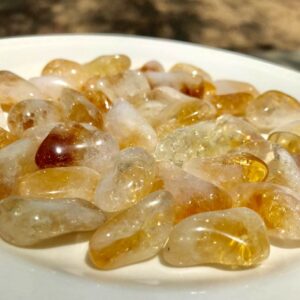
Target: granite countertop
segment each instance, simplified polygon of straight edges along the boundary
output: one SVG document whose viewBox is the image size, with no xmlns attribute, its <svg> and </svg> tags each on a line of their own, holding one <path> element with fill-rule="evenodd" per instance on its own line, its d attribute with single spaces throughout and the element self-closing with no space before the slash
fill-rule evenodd
<svg viewBox="0 0 300 300">
<path fill-rule="evenodd" d="M 216 47 L 220 47 L 257 56 L 300 70 L 300 0 L 267 0 L 261 1 L 253 0 L 148 0 L 34 0 L 0 0 L 0 37 L 34 34 L 61 33 L 112 32 L 162 37 L 199 43 Z"/>
</svg>

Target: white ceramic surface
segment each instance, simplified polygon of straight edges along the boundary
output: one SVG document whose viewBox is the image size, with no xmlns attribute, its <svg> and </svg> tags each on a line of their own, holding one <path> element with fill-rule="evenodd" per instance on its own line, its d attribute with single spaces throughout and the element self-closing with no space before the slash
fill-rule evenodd
<svg viewBox="0 0 300 300">
<path fill-rule="evenodd" d="M 164 266 L 158 259 L 116 270 L 103 272 L 94 269 L 86 263 L 87 243 L 80 241 L 76 244 L 60 245 L 47 249 L 20 249 L 0 241 L 0 299 L 7 300 L 20 299 L 24 300 L 101 299 L 165 299 L 169 298 L 174 300 L 183 299 L 250 299 L 281 299 L 298 300 L 300 296 L 300 248 L 287 249 L 272 247 L 270 258 L 257 268 L 240 271 L 230 271 L 211 267 L 175 268 Z M 7 69 L 17 73 L 27 78 L 39 74 L 43 65 L 53 58 L 61 57 L 83 62 L 103 54 L 124 53 L 132 57 L 135 67 L 150 59 L 158 59 L 167 67 L 176 62 L 185 62 L 197 65 L 210 73 L 214 79 L 228 78 L 247 81 L 255 85 L 259 90 L 278 89 L 286 92 L 300 99 L 300 74 L 296 72 L 255 59 L 225 51 L 179 42 L 147 38 L 104 35 L 65 35 L 61 36 L 44 36 L 6 39 L 0 40 L 0 70 Z"/>
</svg>

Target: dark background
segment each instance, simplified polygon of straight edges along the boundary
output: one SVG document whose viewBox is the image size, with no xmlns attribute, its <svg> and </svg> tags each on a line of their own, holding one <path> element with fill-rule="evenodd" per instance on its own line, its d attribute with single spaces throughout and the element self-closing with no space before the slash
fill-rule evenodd
<svg viewBox="0 0 300 300">
<path fill-rule="evenodd" d="M 7 0 L 0 0 L 0 37 L 34 34 L 63 33 L 122 33 L 169 38 L 174 39 L 194 42 L 228 49 L 262 57 L 300 70 L 300 0 L 130 0 Z"/>
</svg>

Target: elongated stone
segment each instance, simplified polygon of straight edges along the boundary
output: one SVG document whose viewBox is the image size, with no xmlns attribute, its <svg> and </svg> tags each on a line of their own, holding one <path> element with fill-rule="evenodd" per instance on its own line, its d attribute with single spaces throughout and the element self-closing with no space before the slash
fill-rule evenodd
<svg viewBox="0 0 300 300">
<path fill-rule="evenodd" d="M 3 109 L 7 111 L 15 104 L 20 101 L 27 99 L 43 99 L 44 96 L 38 88 L 34 85 L 28 81 L 11 72 L 7 71 L 0 71 L 0 104 Z"/>
<path fill-rule="evenodd" d="M 159 165 L 159 178 L 162 182 L 160 188 L 166 189 L 173 195 L 175 202 L 175 207 L 176 215 L 175 222 L 177 223 L 183 219 L 197 213 L 216 210 L 226 209 L 232 207 L 232 200 L 228 194 L 220 188 L 209 182 L 205 181 L 186 172 L 168 162 L 161 162 Z"/>
<path fill-rule="evenodd" d="M 265 132 L 267 132 L 294 120 L 300 119 L 300 103 L 294 98 L 288 95 L 278 91 L 269 91 L 262 94 L 254 100 L 250 102 L 247 108 L 246 115 L 247 120 L 255 125 L 256 127 Z"/>
<path fill-rule="evenodd" d="M 134 205 L 144 197 L 151 191 L 155 177 L 157 173 L 157 169 L 153 157 L 141 148 L 129 148 L 122 150 L 116 159 L 114 167 L 106 174 L 99 184 L 96 191 L 95 200 L 96 205 L 106 212 L 116 212 L 121 211 Z"/>
<path fill-rule="evenodd" d="M 260 182 L 265 180 L 268 175 L 268 166 L 263 161 L 251 154 L 247 153 L 234 153 L 215 157 L 195 158 L 187 162 L 183 166 L 184 170 L 202 179 L 213 183 L 226 189 L 233 185 L 245 182 Z"/>
<path fill-rule="evenodd" d="M 235 208 L 226 210 L 202 213 L 192 216 L 184 220 L 175 226 L 163 251 L 163 257 L 166 262 L 171 265 L 181 267 L 208 264 L 216 264 L 233 267 L 250 267 L 259 264 L 269 256 L 270 248 L 265 226 L 260 216 L 253 211 L 247 208 Z"/>
<path fill-rule="evenodd" d="M 13 191 L 18 195 L 31 198 L 49 198 L 53 199 L 68 198 L 80 198 L 92 202 L 94 201 L 95 188 L 100 180 L 100 175 L 95 170 L 85 167 L 61 167 L 57 168 L 50 168 L 36 171 L 19 178 Z"/>
<path fill-rule="evenodd" d="M 105 121 L 105 126 L 106 130 L 114 136 L 118 141 L 121 148 L 133 147 L 135 146 L 142 147 L 146 149 L 151 152 L 155 149 L 157 142 L 157 136 L 155 131 L 150 125 L 138 112 L 132 105 L 125 101 L 120 101 L 106 114 Z"/>
<path fill-rule="evenodd" d="M 228 115 L 224 115 L 212 121 L 204 121 L 192 126 L 187 127 L 175 130 L 159 142 L 156 148 L 155 155 L 156 159 L 161 160 L 169 160 L 180 166 L 185 162 L 196 157 L 211 157 L 225 154 L 243 147 L 253 148 L 260 143 L 267 143 L 256 130 L 248 123 L 239 118 Z"/>
<path fill-rule="evenodd" d="M 41 168 L 59 167 L 66 166 L 85 166 L 95 169 L 98 173 L 103 174 L 111 165 L 115 156 L 116 156 L 119 151 L 116 141 L 107 133 L 99 130 L 94 127 L 77 123 L 70 123 L 66 124 L 60 124 L 53 128 L 38 148 L 35 157 L 36 164 Z"/>
<path fill-rule="evenodd" d="M 256 211 L 263 219 L 268 229 L 269 235 L 284 240 L 300 240 L 300 202 L 298 194 L 291 190 L 282 186 L 281 186 L 266 182 L 264 183 L 246 183 L 236 186 L 231 192 L 233 199 L 234 206 L 239 207 L 247 207 Z"/>
<path fill-rule="evenodd" d="M 8 115 L 7 123 L 10 130 L 14 135 L 18 136 L 22 136 L 24 131 L 32 127 L 36 126 L 40 126 L 45 124 L 61 122 L 64 118 L 64 114 L 62 108 L 59 104 L 50 101 L 44 100 L 31 99 L 19 102 L 13 106 Z"/>
<path fill-rule="evenodd" d="M 0 150 L 0 199 L 4 198 L 10 195 L 12 191 L 16 181 L 18 177 L 34 171 L 37 169 L 34 159 L 35 154 L 39 144 L 38 144 L 37 140 L 30 138 L 25 138 L 16 141 L 5 147 Z"/>
<path fill-rule="evenodd" d="M 103 118 L 101 113 L 99 109 L 89 101 L 80 93 L 74 90 L 65 88 L 61 93 L 60 102 L 63 106 L 66 117 L 67 120 L 82 123 L 86 123 L 95 127 L 102 129 L 103 125 Z"/>
<path fill-rule="evenodd" d="M 96 207 L 90 203 L 84 200 L 75 198 L 69 199 L 49 200 L 43 199 L 25 198 L 14 196 L 2 200 L 0 203 L 0 234 L 3 239 L 12 244 L 19 246 L 31 246 L 48 239 L 69 233 L 95 230 L 104 222 L 105 218 L 102 212 Z"/>
<path fill-rule="evenodd" d="M 121 267 L 149 259 L 156 255 L 159 252 L 166 242 L 173 226 L 173 219 L 174 215 L 173 202 L 171 194 L 162 190 L 149 195 L 136 205 L 130 208 L 124 212 L 119 214 L 110 220 L 96 231 L 90 242 L 89 249 L 89 256 L 92 262 L 97 268 L 107 270 Z"/>
</svg>

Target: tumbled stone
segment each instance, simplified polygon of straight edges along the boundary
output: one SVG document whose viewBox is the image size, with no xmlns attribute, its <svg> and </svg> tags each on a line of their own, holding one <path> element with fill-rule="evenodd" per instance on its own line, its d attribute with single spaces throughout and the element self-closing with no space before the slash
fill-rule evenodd
<svg viewBox="0 0 300 300">
<path fill-rule="evenodd" d="M 95 76 L 104 77 L 108 76 L 112 76 L 120 74 L 128 70 L 131 64 L 131 61 L 129 57 L 125 55 L 104 55 L 96 58 L 82 65 L 83 72 L 85 73 L 86 78 L 89 78 Z"/>
<path fill-rule="evenodd" d="M 173 195 L 175 202 L 175 213 L 176 211 L 175 222 L 177 223 L 183 219 L 197 213 L 216 210 L 226 209 L 232 207 L 232 201 L 229 195 L 224 191 L 213 184 L 190 174 L 168 162 L 161 162 L 159 165 L 159 173 L 158 177 L 161 181 L 161 186 L 159 187 L 169 191 Z"/>
<path fill-rule="evenodd" d="M 230 114 L 236 116 L 244 116 L 249 103 L 254 100 L 254 96 L 250 93 L 240 92 L 241 93 L 236 93 L 220 95 L 214 95 L 209 99 L 210 101 L 215 107 L 217 111 L 218 116 L 222 115 L 223 114 Z"/>
<path fill-rule="evenodd" d="M 99 109 L 89 101 L 80 93 L 74 90 L 65 88 L 61 93 L 60 102 L 63 106 L 65 115 L 67 120 L 82 123 L 86 123 L 90 125 L 94 126 L 102 130 L 103 124 L 103 118 L 101 113 Z"/>
<path fill-rule="evenodd" d="M 76 232 L 91 231 L 96 229 L 104 222 L 105 218 L 102 212 L 96 207 L 87 201 L 75 198 L 69 199 L 61 199 L 53 200 L 29 198 L 25 198 L 13 196 L 0 201 L 0 234 L 3 239 L 12 244 L 19 246 L 31 246 L 48 239 L 69 233 Z"/>
<path fill-rule="evenodd" d="M 105 126 L 106 130 L 114 136 L 119 143 L 121 149 L 122 148 L 137 146 L 142 147 L 146 149 L 151 152 L 155 149 L 157 142 L 157 137 L 156 133 L 149 123 L 144 119 L 132 105 L 125 101 L 120 101 L 106 114 L 105 119 Z"/>
<path fill-rule="evenodd" d="M 142 65 L 143 66 L 139 68 L 139 71 L 144 72 L 152 71 L 157 72 L 164 72 L 164 68 L 161 64 L 161 63 L 155 60 L 151 60 Z"/>
<path fill-rule="evenodd" d="M 146 92 L 150 90 L 148 82 L 143 73 L 134 71 L 126 71 L 124 73 L 112 76 L 104 77 L 106 78 L 98 77 L 94 77 L 90 79 L 86 82 L 82 88 L 82 91 L 87 98 L 98 107 L 101 111 L 105 112 L 109 110 L 113 104 L 117 103 L 121 98 L 126 99 L 135 95 L 142 92 Z"/>
<path fill-rule="evenodd" d="M 274 157 L 268 164 L 269 171 L 269 175 L 266 181 L 270 182 L 288 187 L 299 193 L 300 193 L 300 169 L 295 160 L 286 150 L 278 146 L 273 148 Z"/>
<path fill-rule="evenodd" d="M 15 104 L 20 101 L 27 99 L 42 99 L 44 96 L 40 90 L 34 85 L 28 81 L 11 72 L 7 71 L 0 71 L 0 104 L 3 109 L 7 111 Z"/>
<path fill-rule="evenodd" d="M 60 124 L 53 128 L 40 145 L 35 156 L 36 164 L 41 168 L 45 168 L 67 166 L 84 166 L 92 168 L 103 175 L 111 165 L 114 158 L 119 151 L 116 141 L 107 133 L 99 130 L 89 125 L 85 125 L 78 123 L 68 123 L 66 124 Z"/>
<path fill-rule="evenodd" d="M 63 121 L 64 117 L 64 114 L 61 106 L 54 102 L 44 100 L 30 99 L 19 102 L 13 106 L 9 112 L 7 122 L 9 128 L 12 133 L 17 136 L 22 136 L 24 131 L 32 127 L 52 123 L 57 123 Z"/>
<path fill-rule="evenodd" d="M 262 131 L 267 132 L 271 130 L 294 120 L 300 119 L 300 103 L 294 98 L 288 95 L 278 91 L 269 91 L 262 94 L 252 101 L 249 104 L 246 111 L 246 119 Z"/>
<path fill-rule="evenodd" d="M 25 138 L 16 141 L 5 147 L 0 150 L 0 199 L 1 199 L 10 195 L 16 182 L 17 178 L 31 172 L 36 171 L 37 167 L 34 160 L 34 156 L 38 147 L 38 141 L 32 138 Z"/>
<path fill-rule="evenodd" d="M 46 75 L 48 76 L 43 76 L 31 78 L 29 81 L 30 82 L 36 86 L 45 96 L 44 98 L 48 100 L 58 100 L 60 97 L 63 89 L 66 88 L 70 88 L 71 86 L 67 81 L 60 77 L 51 75 Z"/>
<path fill-rule="evenodd" d="M 170 72 L 184 72 L 189 74 L 195 77 L 199 76 L 204 78 L 205 80 L 210 81 L 212 80 L 211 76 L 206 72 L 198 67 L 194 66 L 190 64 L 182 63 L 177 63 L 171 67 Z"/>
<path fill-rule="evenodd" d="M 97 230 L 90 241 L 89 250 L 89 256 L 94 265 L 98 268 L 106 270 L 117 268 L 149 259 L 156 255 L 165 244 L 172 229 L 174 213 L 173 206 L 173 202 L 171 194 L 162 190 L 149 195 L 136 205 L 121 213 L 111 219 Z"/>
<path fill-rule="evenodd" d="M 253 211 L 247 208 L 236 208 L 227 210 L 202 213 L 192 216 L 184 220 L 175 226 L 163 251 L 163 258 L 169 265 L 181 267 L 208 264 L 215 264 L 233 267 L 250 267 L 259 264 L 269 256 L 270 248 L 265 226 L 260 216 Z"/>
<path fill-rule="evenodd" d="M 76 88 L 80 88 L 80 86 L 84 83 L 86 79 L 83 73 L 83 69 L 81 65 L 78 63 L 70 60 L 62 59 L 55 59 L 51 61 L 43 68 L 42 73 L 43 76 L 54 76 L 61 77 L 62 79 L 67 81 L 72 87 Z"/>
<path fill-rule="evenodd" d="M 167 106 L 163 109 L 160 112 L 155 123 L 155 128 L 157 133 L 160 138 L 166 136 L 170 132 L 176 129 L 197 123 L 201 121 L 212 119 L 216 116 L 216 109 L 209 102 L 205 100 L 199 101 L 199 99 L 192 98 L 185 101 L 181 101 Z"/>
<path fill-rule="evenodd" d="M 246 183 L 236 186 L 231 192 L 233 199 L 234 206 L 239 207 L 247 207 L 257 212 L 263 219 L 268 229 L 270 236 L 285 240 L 300 240 L 300 202 L 298 194 L 287 188 L 266 182 L 264 183 Z"/>
<path fill-rule="evenodd" d="M 176 89 L 185 94 L 190 96 L 199 98 L 203 98 L 205 93 L 204 84 L 204 79 L 200 76 L 194 76 L 188 73 L 184 72 L 155 72 L 149 71 L 144 73 L 146 76 L 151 87 L 153 88 L 161 86 L 168 86 Z"/>
<path fill-rule="evenodd" d="M 225 79 L 227 80 L 218 80 L 214 82 L 214 83 L 216 87 L 216 94 L 219 95 L 225 95 L 239 93 L 247 93 L 253 95 L 253 97 L 258 97 L 259 93 L 256 88 L 252 85 L 246 82 L 244 82 L 233 80 L 229 80 Z"/>
<path fill-rule="evenodd" d="M 228 115 L 225 115 L 211 121 L 204 121 L 192 126 L 178 129 L 172 132 L 160 141 L 156 147 L 155 156 L 157 160 L 169 160 L 180 166 L 185 162 L 196 157 L 207 157 L 223 155 L 231 151 L 236 150 L 241 147 L 255 148 L 258 143 L 267 143 L 261 135 L 247 122 L 239 118 Z"/>
<path fill-rule="evenodd" d="M 274 143 L 278 144 L 282 147 L 289 151 L 292 154 L 296 155 L 300 155 L 300 120 L 296 120 L 274 129 L 270 134 L 268 138 L 272 143 Z"/>
<path fill-rule="evenodd" d="M 118 212 L 134 205 L 149 193 L 152 189 L 153 183 L 157 172 L 157 168 L 153 157 L 141 148 L 128 148 L 123 150 L 122 150 L 116 159 L 114 166 L 110 171 L 106 173 L 96 189 L 95 200 L 96 205 L 106 212 Z"/>
<path fill-rule="evenodd" d="M 60 167 L 56 168 L 49 168 L 36 171 L 19 178 L 13 191 L 18 195 L 31 198 L 49 198 L 53 199 L 66 198 L 80 198 L 92 202 L 94 201 L 95 188 L 100 180 L 100 175 L 95 170 L 85 167 Z"/>
</svg>

